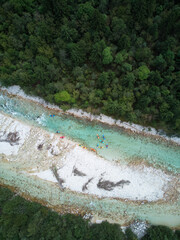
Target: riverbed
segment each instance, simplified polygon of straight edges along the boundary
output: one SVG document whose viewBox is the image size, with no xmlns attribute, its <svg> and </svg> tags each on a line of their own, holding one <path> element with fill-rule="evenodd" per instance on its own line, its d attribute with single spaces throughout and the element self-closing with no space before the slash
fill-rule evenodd
<svg viewBox="0 0 180 240">
<path fill-rule="evenodd" d="M 6 185 L 15 187 L 19 192 L 36 199 L 44 202 L 59 210 L 81 213 L 89 213 L 97 219 L 97 217 L 122 224 L 126 224 L 134 219 L 146 220 L 151 223 L 167 225 L 173 227 L 177 227 L 180 225 L 179 198 L 179 183 L 180 149 L 177 144 L 172 144 L 171 141 L 165 141 L 135 133 L 128 132 L 121 128 L 100 123 L 96 121 L 88 121 L 82 118 L 76 118 L 56 109 L 45 107 L 36 102 L 1 91 L 0 100 L 1 137 L 0 148 L 0 173 L 1 183 Z M 60 187 L 52 169 L 54 165 L 59 176 L 63 181 Z M 16 136 L 11 134 L 17 132 Z"/>
</svg>

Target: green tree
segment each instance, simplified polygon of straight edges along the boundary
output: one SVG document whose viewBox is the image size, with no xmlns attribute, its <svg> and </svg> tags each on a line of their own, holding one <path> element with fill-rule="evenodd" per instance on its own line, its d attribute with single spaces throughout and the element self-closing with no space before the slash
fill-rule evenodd
<svg viewBox="0 0 180 240">
<path fill-rule="evenodd" d="M 137 71 L 138 75 L 138 76 L 140 80 L 144 80 L 147 79 L 150 73 L 150 72 L 149 68 L 145 65 L 140 66 L 138 69 L 138 73 Z"/>
<path fill-rule="evenodd" d="M 162 72 L 167 66 L 167 64 L 165 60 L 162 55 L 161 53 L 160 55 L 155 58 L 154 63 L 154 67 L 158 70 Z"/>
<path fill-rule="evenodd" d="M 137 61 L 142 62 L 140 61 L 147 63 L 147 65 L 150 61 L 152 57 L 152 54 L 150 48 L 146 47 L 147 48 L 138 48 L 135 53 L 135 57 Z"/>
<path fill-rule="evenodd" d="M 169 50 L 167 50 L 167 51 L 164 55 L 164 57 L 166 61 L 167 64 L 173 66 L 174 66 L 175 62 L 174 60 L 175 56 L 173 51 Z"/>
<path fill-rule="evenodd" d="M 120 52 L 116 54 L 115 61 L 114 62 L 118 64 L 121 64 L 124 60 L 124 59 L 121 53 Z"/>
<path fill-rule="evenodd" d="M 161 118 L 165 121 L 169 121 L 173 118 L 174 114 L 169 110 L 170 108 L 169 104 L 168 104 L 165 102 L 163 102 L 160 106 L 160 108 L 159 106 Z"/>
<path fill-rule="evenodd" d="M 144 240 L 156 240 L 154 239 L 163 240 L 177 240 L 177 239 L 174 233 L 170 228 L 163 226 L 151 226 L 148 230 L 146 235 L 141 239 Z"/>
<path fill-rule="evenodd" d="M 13 10 L 19 14 L 22 14 L 24 10 L 25 11 L 32 11 L 33 4 L 33 0 L 10 0 L 9 2 L 10 6 L 14 9 Z"/>
<path fill-rule="evenodd" d="M 122 79 L 122 85 L 126 87 L 128 87 L 128 89 L 133 89 L 135 81 L 135 77 L 134 73 L 131 72 L 130 74 L 129 72 L 123 77 L 122 77 L 121 81 Z"/>
<path fill-rule="evenodd" d="M 100 88 L 107 88 L 110 82 L 110 80 L 108 72 L 102 72 L 99 76 L 97 82 L 97 86 Z"/>
<path fill-rule="evenodd" d="M 111 36 L 112 41 L 116 41 L 120 40 L 121 36 L 126 32 L 126 25 L 123 20 L 123 19 L 117 17 L 113 17 L 112 22 L 112 38 Z"/>
<path fill-rule="evenodd" d="M 149 79 L 150 83 L 154 85 L 158 85 L 158 86 L 162 84 L 163 82 L 163 78 L 161 76 L 159 71 L 151 71 L 151 73 L 149 75 Z"/>
<path fill-rule="evenodd" d="M 152 37 L 154 41 L 158 39 L 159 34 L 158 29 L 158 25 L 159 24 L 155 23 L 151 25 L 148 30 Z"/>
<path fill-rule="evenodd" d="M 86 45 L 84 41 L 82 40 L 77 43 L 69 43 L 67 46 L 68 51 L 70 56 L 70 58 L 74 66 L 78 66 L 83 64 L 85 60 L 86 56 L 85 45 Z"/>
<path fill-rule="evenodd" d="M 111 48 L 110 47 L 106 47 L 103 51 L 102 54 L 103 58 L 103 62 L 102 60 L 103 64 L 106 64 L 104 65 L 109 64 L 113 61 L 113 58 L 111 52 Z"/>
<path fill-rule="evenodd" d="M 93 45 L 89 60 L 96 64 L 99 68 L 100 67 L 102 63 L 102 59 L 103 57 L 102 55 L 103 51 L 106 47 L 105 41 L 103 40 L 102 40 L 98 42 Z"/>
<path fill-rule="evenodd" d="M 118 240 L 122 240 L 124 238 L 124 234 L 123 233 L 117 224 L 111 224 L 111 225 L 107 222 L 103 222 L 100 224 L 94 224 L 90 227 L 91 231 L 91 239 L 96 240 L 101 240 L 105 239 L 114 240 L 114 239 Z"/>
<path fill-rule="evenodd" d="M 125 72 L 131 72 L 132 70 L 132 65 L 128 63 L 123 63 L 122 66 L 122 71 Z"/>
<path fill-rule="evenodd" d="M 176 130 L 177 128 L 179 131 L 180 127 L 180 119 L 177 119 L 175 123 Z"/>
<path fill-rule="evenodd" d="M 122 50 L 127 49 L 125 50 L 129 50 L 129 49 L 131 45 L 131 41 L 130 37 L 126 34 L 123 34 L 120 38 L 117 45 L 118 45 L 118 47 Z"/>
<path fill-rule="evenodd" d="M 62 39 L 67 42 L 73 42 L 77 40 L 78 38 L 78 33 L 76 29 L 75 28 L 71 28 L 66 24 L 64 25 L 62 25 L 61 29 L 61 33 L 60 31 Z"/>
<path fill-rule="evenodd" d="M 69 93 L 66 91 L 62 91 L 60 92 L 55 94 L 54 97 L 56 103 L 60 103 L 64 102 L 69 103 L 71 101 L 71 97 Z"/>
<path fill-rule="evenodd" d="M 99 8 L 100 12 L 105 13 L 107 13 L 109 2 L 108 0 L 100 0 L 99 3 Z"/>
<path fill-rule="evenodd" d="M 82 22 L 88 23 L 87 22 L 92 20 L 93 15 L 94 11 L 94 9 L 91 3 L 87 1 L 86 3 L 80 4 L 78 5 L 78 9 L 76 13 L 77 19 L 78 19 Z"/>
<path fill-rule="evenodd" d="M 106 15 L 101 13 L 96 9 L 95 8 L 93 15 L 93 17 L 91 23 L 91 27 L 93 31 L 94 29 L 99 32 L 106 32 L 107 28 L 108 29 L 106 25 L 108 24 L 106 24 L 107 20 L 107 16 Z"/>
<path fill-rule="evenodd" d="M 132 232 L 131 228 L 127 228 L 125 232 L 126 236 L 126 239 L 129 240 L 138 240 L 137 236 Z"/>
<path fill-rule="evenodd" d="M 115 57 L 115 61 L 114 62 L 118 64 L 122 64 L 122 62 L 126 60 L 128 57 L 128 53 L 127 55 L 126 51 L 120 51 L 122 52 L 118 52 Z"/>
</svg>

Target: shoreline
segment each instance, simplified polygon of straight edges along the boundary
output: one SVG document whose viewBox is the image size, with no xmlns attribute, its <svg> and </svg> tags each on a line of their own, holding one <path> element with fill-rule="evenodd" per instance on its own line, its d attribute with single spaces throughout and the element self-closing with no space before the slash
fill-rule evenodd
<svg viewBox="0 0 180 240">
<path fill-rule="evenodd" d="M 111 126 L 114 126 L 122 129 L 127 132 L 131 134 L 139 134 L 146 137 L 151 137 L 154 139 L 163 141 L 177 146 L 180 146 L 180 138 L 178 137 L 169 137 L 166 135 L 160 135 L 160 133 L 161 129 L 157 130 L 151 127 L 145 127 L 137 124 L 126 122 L 124 122 L 120 120 L 116 120 L 108 116 L 101 114 L 97 116 L 90 113 L 88 113 L 80 109 L 70 109 L 65 112 L 59 107 L 55 105 L 48 103 L 43 99 L 39 97 L 27 95 L 24 92 L 20 87 L 15 85 L 8 88 L 2 87 L 0 87 L 0 91 L 6 92 L 7 93 L 13 96 L 15 96 L 19 97 L 23 99 L 26 99 L 40 105 L 44 106 L 44 107 L 52 110 L 53 111 L 61 112 L 63 114 L 68 116 L 68 115 L 72 116 L 76 118 L 84 119 L 91 122 L 97 122 Z M 150 131 L 148 130 L 151 129 Z"/>
<path fill-rule="evenodd" d="M 166 173 L 159 171 L 155 169 L 151 171 L 151 167 L 139 165 L 142 171 L 137 170 L 138 166 L 126 166 L 126 168 L 119 167 L 122 176 L 117 177 L 117 164 L 108 164 L 107 160 L 100 158 L 94 153 L 79 147 L 78 143 L 65 138 L 64 140 L 57 143 L 56 140 L 60 136 L 58 134 L 49 132 L 38 127 L 27 125 L 32 128 L 28 130 L 26 136 L 22 140 L 17 155 L 9 156 L 2 154 L 2 158 L 1 163 L 5 162 L 2 166 L 2 170 L 1 183 L 10 186 L 23 194 L 28 195 L 32 200 L 35 199 L 39 202 L 44 202 L 53 209 L 58 208 L 65 211 L 70 211 L 74 214 L 87 213 L 93 213 L 93 216 L 99 216 L 106 220 L 124 223 L 123 225 L 129 224 L 132 220 L 137 218 L 153 222 L 153 215 L 160 206 L 162 209 L 160 214 L 165 213 L 168 219 L 169 214 L 176 217 L 177 214 L 174 209 L 177 204 L 177 199 L 172 199 L 175 194 L 176 186 L 170 190 L 168 184 L 171 189 L 171 181 L 168 181 Z M 121 179 L 130 180 L 134 187 L 131 188 L 132 196 L 146 196 L 148 188 L 148 195 L 150 190 L 149 186 L 156 191 L 161 199 L 153 201 L 154 192 L 150 195 L 150 202 L 143 199 L 139 200 L 126 199 L 121 197 L 119 198 L 108 196 L 102 197 L 98 197 L 92 194 L 92 189 L 98 191 L 94 187 L 106 169 L 107 174 L 103 175 L 104 179 L 114 182 L 121 180 Z M 64 179 L 67 184 L 64 192 L 59 189 L 58 184 L 43 180 L 37 176 L 31 177 L 28 172 L 36 172 L 40 173 L 49 169 L 53 162 L 56 165 L 60 174 Z M 87 189 L 84 194 L 76 189 L 68 187 L 71 171 L 70 166 L 74 166 L 73 160 L 75 160 L 76 168 L 81 172 L 85 173 L 87 177 L 74 176 L 72 173 L 71 183 L 75 186 L 81 182 L 80 190 L 86 181 L 94 176 L 98 178 L 94 185 Z M 4 114 L 8 119 L 12 118 L 13 124 L 10 121 L 6 121 L 8 126 L 2 125 L 11 132 L 17 122 L 20 129 L 25 127 L 20 127 L 24 122 L 8 116 Z M 156 188 L 153 183 L 149 183 L 150 179 L 157 182 L 161 179 L 159 184 Z M 93 171 L 93 167 L 90 171 L 90 166 L 94 166 L 96 161 L 98 171 Z M 140 186 L 146 182 L 149 184 L 145 189 Z M 37 147 L 43 143 L 43 149 L 39 150 Z M 57 148 L 61 149 L 63 155 L 59 154 Z M 85 162 L 90 162 L 89 159 L 93 159 L 89 166 Z M 164 178 L 165 190 L 161 183 Z M 131 176 L 129 169 L 135 173 Z M 163 195 L 159 195 L 161 189 L 164 193 Z M 164 195 L 168 191 L 170 197 Z M 87 172 L 92 173 L 93 176 L 89 176 Z M 70 145 L 65 149 L 68 141 Z M 113 215 L 115 211 L 119 217 Z M 98 168 L 99 162 L 102 169 Z M 169 213 L 169 208 L 174 210 Z M 63 177 L 63 173 L 66 174 L 67 177 Z M 8 149 L 13 146 L 7 145 Z M 51 145 L 51 149 L 46 148 Z M 153 213 L 148 209 L 151 208 Z M 161 174 L 165 177 L 161 178 Z M 18 148 L 15 145 L 13 148 Z M 172 181 L 176 178 L 171 178 Z M 100 192 L 105 191 L 101 189 Z M 83 180 L 83 182 L 77 179 Z"/>
<path fill-rule="evenodd" d="M 21 191 L 19 188 L 10 186 L 10 185 L 2 183 L 0 183 L 0 187 L 3 187 L 8 189 L 12 191 L 12 192 L 28 201 L 35 202 L 40 204 L 56 212 L 61 215 L 72 214 L 77 216 L 81 216 L 83 219 L 88 220 L 93 224 L 94 223 L 98 224 L 104 221 L 108 221 L 110 223 L 118 224 L 123 228 L 129 227 L 130 226 L 137 221 L 147 226 L 151 225 L 147 222 L 149 221 L 145 221 L 134 219 L 128 220 L 127 218 L 127 222 L 122 223 L 118 222 L 113 219 L 109 217 L 102 217 L 98 215 L 100 213 L 93 213 L 93 211 L 88 210 L 88 211 L 81 209 L 80 208 L 66 205 L 53 205 L 49 203 L 49 202 L 42 199 L 37 198 L 30 195 L 26 193 Z M 180 229 L 180 226 L 176 226 L 178 227 L 171 227 L 171 228 L 176 230 Z"/>
<path fill-rule="evenodd" d="M 64 181 L 63 186 L 68 190 L 87 195 L 97 195 L 97 199 L 108 198 L 118 199 L 130 202 L 155 202 L 166 202 L 172 199 L 171 187 L 172 181 L 176 178 L 174 174 L 168 174 L 161 170 L 144 164 L 136 165 L 128 165 L 112 163 L 95 153 L 87 149 L 83 149 L 77 145 L 78 143 L 68 139 L 59 140 L 59 135 L 41 129 L 24 123 L 11 117 L 1 114 L 1 122 L 2 130 L 7 128 L 9 132 L 13 132 L 13 128 L 17 131 L 21 132 L 21 139 L 17 141 L 18 145 L 12 145 L 7 142 L 2 142 L 1 154 L 5 155 L 11 165 L 12 160 L 16 164 L 20 164 L 19 166 L 21 170 L 26 172 L 33 171 L 30 175 L 36 175 L 40 178 L 49 181 L 54 178 L 50 168 L 53 164 L 57 167 L 57 171 L 59 175 Z M 8 131 L 1 137 L 4 138 L 8 135 Z M 39 145 L 43 145 L 43 149 L 38 149 Z M 83 190 L 83 186 L 88 184 L 88 187 Z M 77 174 L 73 173 L 76 168 Z M 89 183 L 89 178 L 92 181 Z M 35 169 L 32 168 L 34 164 Z"/>
<path fill-rule="evenodd" d="M 13 192 L 20 196 L 29 201 L 40 203 L 40 204 L 49 208 L 57 212 L 61 215 L 68 214 L 72 214 L 80 216 L 85 219 L 89 219 L 91 223 L 100 223 L 103 221 L 107 221 L 111 223 L 114 223 L 119 224 L 123 227 L 127 227 L 131 225 L 133 223 L 137 221 L 148 224 L 146 225 L 152 224 L 147 220 L 138 218 L 134 216 L 128 216 L 127 212 L 122 213 L 121 217 L 118 221 L 116 218 L 112 218 L 110 214 L 105 214 L 105 216 L 101 215 L 101 212 L 92 210 L 86 207 L 83 210 L 82 206 L 76 207 L 78 206 L 73 205 L 61 204 L 55 205 L 50 202 L 50 201 L 36 197 L 32 196 L 27 192 L 24 191 L 19 188 L 21 187 L 15 187 L 3 182 L 0 182 L 0 186 L 3 187 L 10 189 Z M 168 226 L 171 228 L 175 230 L 179 230 L 180 229 L 180 225 L 179 224 L 175 226 Z M 118 215 L 119 217 L 119 212 Z"/>
</svg>

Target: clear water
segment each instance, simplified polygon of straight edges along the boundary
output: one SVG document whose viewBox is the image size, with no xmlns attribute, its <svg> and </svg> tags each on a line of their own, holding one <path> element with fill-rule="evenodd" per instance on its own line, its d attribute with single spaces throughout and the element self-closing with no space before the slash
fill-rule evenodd
<svg viewBox="0 0 180 240">
<path fill-rule="evenodd" d="M 84 195 L 78 194 L 71 192 L 61 192 L 60 189 L 50 182 L 44 181 L 38 178 L 32 177 L 31 178 L 27 175 L 19 171 L 15 171 L 16 163 L 12 161 L 11 165 L 7 163 L 1 164 L 0 173 L 0 181 L 5 184 L 12 186 L 15 188 L 21 189 L 21 193 L 22 192 L 29 195 L 33 198 L 41 199 L 49 202 L 51 206 L 63 206 L 61 205 L 71 206 L 83 209 L 85 211 L 92 212 L 104 217 L 105 218 L 111 218 L 123 225 L 124 221 L 123 217 L 126 212 L 126 218 L 125 222 L 130 221 L 134 219 L 146 220 L 151 223 L 160 225 L 161 224 L 166 225 L 172 227 L 176 227 L 180 225 L 180 216 L 178 208 L 180 201 L 173 203 L 158 204 L 156 203 L 149 203 L 142 205 L 137 204 L 139 203 L 134 203 L 119 201 L 115 199 L 104 198 L 99 200 L 89 195 Z"/>
<path fill-rule="evenodd" d="M 111 161 L 121 161 L 126 164 L 135 161 L 139 161 L 143 160 L 153 164 L 155 166 L 160 166 L 176 173 L 179 172 L 180 164 L 180 148 L 175 146 L 153 140 L 149 138 L 136 135 L 130 135 L 120 129 L 101 124 L 93 123 L 56 113 L 42 106 L 27 100 L 23 100 L 15 97 L 11 98 L 7 95 L 0 93 L 0 111 L 15 117 L 31 124 L 44 128 L 49 131 L 54 132 L 58 130 L 65 136 L 75 140 L 86 146 L 97 149 L 98 154 Z M 66 205 L 81 208 L 87 211 L 91 211 L 104 217 L 116 219 L 117 222 L 124 223 L 123 217 L 125 213 L 126 222 L 136 218 L 143 220 L 147 220 L 154 224 L 163 224 L 168 226 L 175 227 L 180 225 L 179 198 L 176 202 L 170 203 L 150 203 L 142 204 L 126 202 L 114 199 L 106 198 L 100 200 L 94 197 L 66 191 L 62 192 L 53 184 L 34 177 L 30 177 L 22 172 L 18 172 L 18 164 L 14 162 L 9 163 L 1 162 L 0 171 L 0 181 L 5 184 L 19 188 L 23 192 L 36 198 L 44 200 L 54 205 Z M 96 134 L 100 136 L 105 135 L 105 144 L 99 144 Z M 110 147 L 101 149 L 96 148 L 97 143 L 104 147 L 106 143 Z M 56 114 L 54 118 L 50 117 L 50 114 Z"/>
<path fill-rule="evenodd" d="M 51 114 L 55 114 L 51 110 L 35 103 L 17 98 L 11 98 L 8 96 L 1 93 L 0 98 L 0 111 L 4 112 L 22 120 L 43 128 L 52 132 L 60 131 L 65 136 L 75 140 L 87 147 L 96 149 L 99 155 L 110 161 L 120 161 L 126 164 L 130 162 L 145 161 L 151 163 L 155 166 L 159 166 L 175 172 L 180 172 L 180 147 L 170 145 L 152 139 L 150 138 L 136 135 L 130 135 L 118 128 L 110 127 L 106 125 L 89 122 L 65 115 L 61 113 L 55 115 L 55 117 L 50 117 Z M 100 140 L 103 140 L 102 135 L 104 134 L 105 138 L 104 143 L 100 143 L 96 136 L 97 134 L 100 136 Z M 97 148 L 97 144 L 103 148 Z M 106 148 L 106 144 L 108 144 L 108 148 Z"/>
</svg>

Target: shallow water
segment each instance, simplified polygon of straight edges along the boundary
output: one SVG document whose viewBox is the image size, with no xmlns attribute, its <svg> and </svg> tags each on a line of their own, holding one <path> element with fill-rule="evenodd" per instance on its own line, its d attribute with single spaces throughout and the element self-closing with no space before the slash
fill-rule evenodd
<svg viewBox="0 0 180 240">
<path fill-rule="evenodd" d="M 41 199 L 44 200 L 52 206 L 59 206 L 63 205 L 70 206 L 100 215 L 104 218 L 113 219 L 113 221 L 123 224 L 134 219 L 146 220 L 154 224 L 163 224 L 172 227 L 176 227 L 180 225 L 180 217 L 179 213 L 178 208 L 180 202 L 163 204 L 151 203 L 142 204 L 126 202 L 108 198 L 98 199 L 90 195 L 84 195 L 66 191 L 62 193 L 59 188 L 53 184 L 35 177 L 30 177 L 22 172 L 16 171 L 14 169 L 17 163 L 13 162 L 11 166 L 7 163 L 4 163 L 0 169 L 0 180 L 4 183 L 19 189 L 24 193 L 29 195 L 33 198 Z"/>
<path fill-rule="evenodd" d="M 98 124 L 94 122 L 88 122 L 82 119 L 78 119 L 70 116 L 67 116 L 61 113 L 56 113 L 55 117 L 49 117 L 53 113 L 48 109 L 33 102 L 15 97 L 11 98 L 1 93 L 0 98 L 0 111 L 4 112 L 24 121 L 46 129 L 52 132 L 60 131 L 60 133 L 68 137 L 77 141 L 87 147 L 96 149 L 99 155 L 110 161 L 120 161 L 124 163 L 143 161 L 149 162 L 155 166 L 160 166 L 176 173 L 180 171 L 180 147 L 169 145 L 165 142 L 163 143 L 147 137 L 140 136 L 137 134 L 130 135 L 121 129 L 116 127 L 111 127 L 104 124 Z M 100 137 L 100 139 L 97 138 L 97 133 Z M 98 140 L 105 141 L 102 143 Z M 103 135 L 105 136 L 105 140 L 103 139 Z M 96 147 L 98 143 L 100 147 Z M 105 148 L 107 144 L 109 148 Z"/>
<path fill-rule="evenodd" d="M 52 132 L 60 131 L 60 133 L 68 137 L 77 141 L 86 147 L 95 148 L 99 155 L 110 161 L 120 161 L 126 164 L 133 162 L 144 161 L 163 168 L 167 169 L 176 173 L 180 172 L 180 149 L 179 147 L 135 134 L 130 135 L 122 129 L 105 125 L 74 118 L 57 112 L 54 118 L 49 116 L 54 113 L 50 110 L 40 105 L 17 97 L 10 97 L 2 92 L 0 95 L 0 111 L 10 115 L 25 122 L 45 129 Z M 48 182 L 35 177 L 30 177 L 24 173 L 18 171 L 18 163 L 14 162 L 9 163 L 1 162 L 0 173 L 1 182 L 18 188 L 23 192 L 36 198 L 44 200 L 55 206 L 64 204 L 70 206 L 81 208 L 87 211 L 91 211 L 105 218 L 111 218 L 113 215 L 113 220 L 122 224 L 130 220 L 135 219 L 147 220 L 154 224 L 162 224 L 174 227 L 180 225 L 180 215 L 178 208 L 180 202 L 179 198 L 176 202 L 170 203 L 150 203 L 142 204 L 126 202 L 108 198 L 98 199 L 93 197 L 66 191 L 62 193 L 57 186 Z M 104 143 L 100 143 L 95 134 L 99 134 L 101 141 L 103 133 L 105 137 Z M 101 150 L 95 146 L 98 144 L 103 147 Z M 108 143 L 108 148 L 104 147 Z"/>
</svg>

